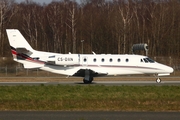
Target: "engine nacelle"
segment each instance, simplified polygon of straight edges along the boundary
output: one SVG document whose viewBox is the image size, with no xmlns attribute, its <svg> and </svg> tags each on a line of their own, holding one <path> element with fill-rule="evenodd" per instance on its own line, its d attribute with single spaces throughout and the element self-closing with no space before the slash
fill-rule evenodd
<svg viewBox="0 0 180 120">
<path fill-rule="evenodd" d="M 61 54 L 63 55 L 53 56 L 49 56 L 48 60 L 47 61 L 48 64 L 61 65 L 65 65 L 63 66 L 70 65 L 75 65 L 80 64 L 80 59 L 78 58 L 80 58 L 78 54 Z"/>
</svg>

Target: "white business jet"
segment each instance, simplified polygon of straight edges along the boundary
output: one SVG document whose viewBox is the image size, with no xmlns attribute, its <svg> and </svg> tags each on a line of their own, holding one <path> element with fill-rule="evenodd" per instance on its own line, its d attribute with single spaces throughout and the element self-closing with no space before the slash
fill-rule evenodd
<svg viewBox="0 0 180 120">
<path fill-rule="evenodd" d="M 6 31 L 7 33 L 14 61 L 16 61 L 23 64 L 25 69 L 31 69 L 38 68 L 45 71 L 49 71 L 49 72 L 71 76 L 83 77 L 83 82 L 86 83 L 90 83 L 92 82 L 94 77 L 96 77 L 108 75 L 121 75 L 144 74 L 152 74 L 157 75 L 157 79 L 156 82 L 160 83 L 162 79 L 159 79 L 159 76 L 163 76 L 168 75 L 173 72 L 173 68 L 156 62 L 146 56 L 138 55 L 128 55 L 122 54 L 124 55 L 114 54 L 94 54 L 96 53 L 90 54 L 63 54 L 48 52 L 38 51 L 33 49 L 18 30 L 16 29 L 7 29 Z"/>
</svg>

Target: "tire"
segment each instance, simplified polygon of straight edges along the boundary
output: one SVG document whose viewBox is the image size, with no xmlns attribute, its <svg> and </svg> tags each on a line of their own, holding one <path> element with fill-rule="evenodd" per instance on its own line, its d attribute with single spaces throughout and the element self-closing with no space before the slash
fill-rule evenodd
<svg viewBox="0 0 180 120">
<path fill-rule="evenodd" d="M 84 84 L 91 84 L 93 80 L 93 77 L 89 77 L 91 78 L 88 80 L 83 79 Z"/>
<path fill-rule="evenodd" d="M 157 83 L 161 83 L 161 79 L 159 78 L 157 78 L 156 81 Z"/>
<path fill-rule="evenodd" d="M 83 80 L 84 84 L 91 84 L 92 82 L 93 81 L 88 81 L 84 79 Z"/>
</svg>

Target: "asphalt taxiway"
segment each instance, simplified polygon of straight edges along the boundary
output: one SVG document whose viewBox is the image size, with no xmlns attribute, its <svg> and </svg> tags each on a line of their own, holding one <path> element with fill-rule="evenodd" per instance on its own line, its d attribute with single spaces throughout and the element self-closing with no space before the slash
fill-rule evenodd
<svg viewBox="0 0 180 120">
<path fill-rule="evenodd" d="M 0 120 L 133 120 L 131 119 L 136 120 L 179 120 L 180 118 L 180 113 L 178 112 L 125 112 L 109 111 L 105 112 L 107 111 L 1 111 L 0 114 Z"/>
<path fill-rule="evenodd" d="M 130 86 L 178 86 L 180 85 L 180 81 L 163 81 L 160 83 L 156 83 L 156 81 L 93 81 L 95 82 L 91 82 L 93 83 L 89 85 L 97 85 L 114 86 L 121 86 L 125 85 Z M 0 86 L 13 86 L 24 85 L 28 86 L 37 85 L 88 85 L 90 84 L 85 84 L 82 82 L 66 81 L 62 81 L 58 82 L 0 82 Z"/>
</svg>

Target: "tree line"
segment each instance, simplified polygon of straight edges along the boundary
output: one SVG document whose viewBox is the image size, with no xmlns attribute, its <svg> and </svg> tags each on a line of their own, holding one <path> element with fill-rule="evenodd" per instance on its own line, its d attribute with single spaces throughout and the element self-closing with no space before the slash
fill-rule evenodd
<svg viewBox="0 0 180 120">
<path fill-rule="evenodd" d="M 149 47 L 149 56 L 166 56 L 178 57 L 180 53 L 180 0 L 107 0 L 82 0 L 80 4 L 75 1 L 67 0 L 52 1 L 50 4 L 40 4 L 30 0 L 26 0 L 25 2 L 18 3 L 13 0 L 0 0 L 0 56 L 10 56 L 9 45 L 5 29 L 19 29 L 34 49 L 45 51 L 48 51 L 60 53 L 69 53 L 67 52 L 76 53 L 93 53 L 91 52 L 106 54 L 127 54 L 131 53 L 131 48 L 133 44 L 142 43 L 147 43 Z"/>
</svg>

